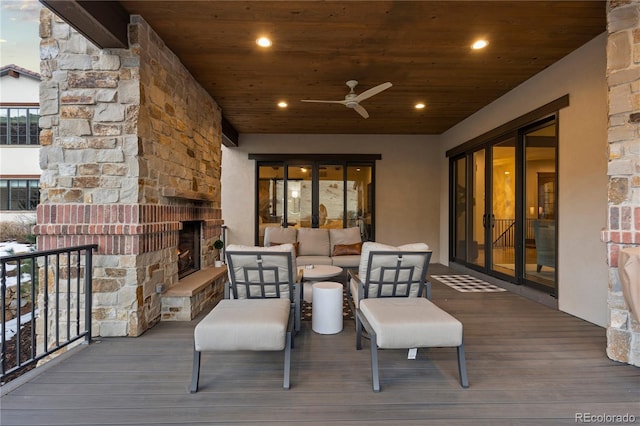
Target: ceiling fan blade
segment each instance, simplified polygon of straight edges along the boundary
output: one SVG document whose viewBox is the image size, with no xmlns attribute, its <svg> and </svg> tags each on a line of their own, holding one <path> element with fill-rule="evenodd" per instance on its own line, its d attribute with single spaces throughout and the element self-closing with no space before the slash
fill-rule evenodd
<svg viewBox="0 0 640 426">
<path fill-rule="evenodd" d="M 301 100 L 302 102 L 317 103 L 334 103 L 346 105 L 346 101 L 344 100 L 337 101 L 321 100 Z"/>
<path fill-rule="evenodd" d="M 363 118 L 367 119 L 369 116 L 369 115 L 365 108 L 358 104 L 356 104 L 353 108 L 354 110 L 360 114 Z"/>
<path fill-rule="evenodd" d="M 360 102 L 373 96 L 391 87 L 393 83 L 387 82 L 386 82 L 365 91 L 359 94 L 355 99 L 356 102 Z"/>
</svg>

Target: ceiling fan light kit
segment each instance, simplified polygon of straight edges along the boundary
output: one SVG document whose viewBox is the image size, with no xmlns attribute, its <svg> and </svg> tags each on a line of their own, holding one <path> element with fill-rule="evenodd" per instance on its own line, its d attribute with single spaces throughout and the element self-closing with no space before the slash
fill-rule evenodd
<svg viewBox="0 0 640 426">
<path fill-rule="evenodd" d="M 364 107 L 359 103 L 393 86 L 392 83 L 388 82 L 383 83 L 365 91 L 359 94 L 355 94 L 355 88 L 358 84 L 358 81 L 354 80 L 350 80 L 345 83 L 350 88 L 350 92 L 346 95 L 344 100 L 330 101 L 332 100 L 302 100 L 302 102 L 321 103 L 335 103 L 344 105 L 348 108 L 353 109 L 365 119 L 370 116 Z"/>
</svg>

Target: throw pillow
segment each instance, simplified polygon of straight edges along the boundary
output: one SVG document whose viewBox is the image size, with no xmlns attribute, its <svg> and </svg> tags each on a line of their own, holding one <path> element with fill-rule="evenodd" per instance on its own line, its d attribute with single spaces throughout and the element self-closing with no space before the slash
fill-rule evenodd
<svg viewBox="0 0 640 426">
<path fill-rule="evenodd" d="M 271 241 L 270 246 L 277 246 L 283 244 L 291 244 L 294 246 L 296 258 L 298 256 L 299 242 L 291 243 L 282 243 L 272 242 Z"/>
<path fill-rule="evenodd" d="M 335 244 L 332 256 L 356 255 L 360 255 L 362 247 L 362 242 L 357 243 L 349 244 Z"/>
</svg>

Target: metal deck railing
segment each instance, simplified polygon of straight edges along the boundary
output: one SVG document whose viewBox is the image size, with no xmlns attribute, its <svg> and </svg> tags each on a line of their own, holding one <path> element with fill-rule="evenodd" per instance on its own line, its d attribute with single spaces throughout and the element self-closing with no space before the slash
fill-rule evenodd
<svg viewBox="0 0 640 426">
<path fill-rule="evenodd" d="M 40 360 L 73 343 L 82 339 L 86 342 L 91 341 L 92 283 L 92 253 L 98 245 L 85 245 L 67 248 L 0 257 L 0 339 L 1 343 L 0 366 L 0 382 L 4 382 L 32 367 Z"/>
</svg>

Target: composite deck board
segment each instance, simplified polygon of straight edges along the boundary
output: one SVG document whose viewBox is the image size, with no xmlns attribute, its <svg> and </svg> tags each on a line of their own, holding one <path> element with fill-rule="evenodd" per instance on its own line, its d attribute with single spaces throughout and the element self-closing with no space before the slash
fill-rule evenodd
<svg viewBox="0 0 640 426">
<path fill-rule="evenodd" d="M 354 321 L 345 321 L 343 332 L 335 335 L 319 335 L 311 331 L 311 322 L 304 322 L 292 353 L 291 390 L 282 390 L 283 355 L 277 352 L 203 353 L 200 388 L 198 394 L 188 394 L 192 363 L 193 329 L 200 318 L 190 322 L 162 322 L 138 338 L 102 338 L 51 367 L 0 399 L 0 425 L 178 425 L 237 424 L 428 425 L 575 424 L 575 413 L 632 414 L 640 423 L 640 368 L 607 359 L 605 329 L 510 293 L 461 293 L 433 280 L 433 301 L 463 321 L 470 389 L 460 388 L 455 348 L 419 349 L 417 360 L 407 360 L 406 350 L 380 351 L 381 394 L 371 392 L 369 341 L 364 340 L 362 351 L 355 350 Z"/>
</svg>

